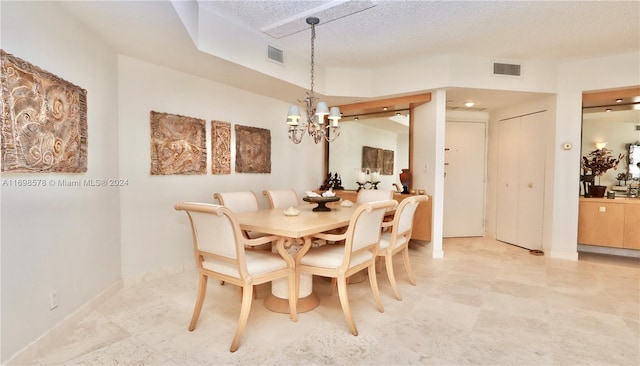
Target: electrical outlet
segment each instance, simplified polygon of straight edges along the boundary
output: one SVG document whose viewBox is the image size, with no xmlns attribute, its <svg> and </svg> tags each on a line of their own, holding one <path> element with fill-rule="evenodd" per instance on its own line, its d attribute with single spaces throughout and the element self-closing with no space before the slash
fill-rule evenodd
<svg viewBox="0 0 640 366">
<path fill-rule="evenodd" d="M 49 300 L 50 310 L 53 310 L 58 307 L 58 296 L 57 289 L 53 289 L 49 294 Z"/>
</svg>

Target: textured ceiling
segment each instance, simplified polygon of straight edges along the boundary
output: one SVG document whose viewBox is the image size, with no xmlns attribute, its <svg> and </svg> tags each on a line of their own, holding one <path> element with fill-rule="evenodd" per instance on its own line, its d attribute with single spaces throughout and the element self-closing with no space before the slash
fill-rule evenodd
<svg viewBox="0 0 640 366">
<path fill-rule="evenodd" d="M 354 7 L 354 13 L 328 22 L 322 15 L 333 16 L 326 8 L 332 4 L 336 10 L 348 7 L 351 2 L 337 1 L 198 1 L 203 7 L 259 31 L 269 25 L 297 18 L 302 24 L 307 15 L 319 16 L 321 22 L 317 27 L 317 61 L 325 66 L 346 67 L 374 67 L 387 66 L 401 61 L 447 54 L 465 54 L 503 59 L 525 60 L 530 59 L 572 59 L 638 51 L 640 47 L 640 2 L 636 1 L 368 1 L 352 2 L 374 6 L 361 11 Z M 286 48 L 307 50 L 310 37 L 309 31 L 292 34 L 279 40 Z"/>
<path fill-rule="evenodd" d="M 306 16 L 319 14 L 337 17 L 331 21 L 321 17 L 316 40 L 316 64 L 321 67 L 367 68 L 386 67 L 422 58 L 449 55 L 481 56 L 501 61 L 558 60 L 589 58 L 605 55 L 640 52 L 640 1 L 362 1 L 365 9 L 342 17 L 335 15 L 354 5 L 344 1 L 198 1 L 200 7 L 230 19 L 239 27 L 250 30 L 258 36 L 266 37 L 289 52 L 308 55 L 310 48 L 310 33 L 308 29 L 279 38 L 270 37 L 264 33 L 291 23 L 303 23 Z M 60 3 L 89 28 L 108 42 L 120 53 L 284 100 L 298 100 L 301 88 L 198 51 L 170 1 L 66 1 Z M 461 103 L 469 99 L 480 101 L 477 106 L 490 110 L 531 97 L 525 93 L 453 88 L 446 93 L 453 103 Z M 351 103 L 353 99 L 335 103 Z"/>
</svg>

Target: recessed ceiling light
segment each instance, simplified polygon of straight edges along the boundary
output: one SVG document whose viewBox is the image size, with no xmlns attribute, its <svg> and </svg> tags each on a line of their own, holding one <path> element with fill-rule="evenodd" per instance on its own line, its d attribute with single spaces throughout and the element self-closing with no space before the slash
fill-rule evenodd
<svg viewBox="0 0 640 366">
<path fill-rule="evenodd" d="M 354 120 L 357 121 L 359 120 L 359 117 L 355 117 Z"/>
<path fill-rule="evenodd" d="M 473 107 L 475 104 L 474 102 L 466 102 L 465 105 L 467 108 Z"/>
<path fill-rule="evenodd" d="M 386 107 L 383 107 L 383 110 L 386 111 L 388 110 L 388 107 L 384 106 Z"/>
<path fill-rule="evenodd" d="M 624 100 L 622 98 L 618 98 L 617 100 L 616 98 L 616 103 L 620 103 Z"/>
<path fill-rule="evenodd" d="M 611 108 L 608 108 L 604 111 L 609 112 L 613 111 L 612 110 Z"/>
</svg>

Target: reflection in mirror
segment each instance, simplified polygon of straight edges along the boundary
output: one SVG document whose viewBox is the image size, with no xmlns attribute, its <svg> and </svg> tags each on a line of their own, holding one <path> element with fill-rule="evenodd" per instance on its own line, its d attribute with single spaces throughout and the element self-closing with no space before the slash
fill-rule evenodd
<svg viewBox="0 0 640 366">
<path fill-rule="evenodd" d="M 363 116 L 356 120 L 352 118 L 344 118 L 340 121 L 341 131 L 339 138 L 329 144 L 328 171 L 332 174 L 336 173 L 341 177 L 342 185 L 346 190 L 358 190 L 359 174 L 363 168 L 369 168 L 370 174 L 378 170 L 380 182 L 376 185 L 378 189 L 388 190 L 401 189 L 399 175 L 402 169 L 409 169 L 409 110 L 393 112 L 386 116 Z M 366 185 L 367 189 L 372 185 Z"/>
<path fill-rule="evenodd" d="M 594 149 L 604 146 L 616 157 L 620 154 L 629 155 L 617 168 L 617 170 L 611 169 L 600 177 L 600 184 L 606 186 L 611 190 L 626 191 L 626 184 L 623 179 L 618 179 L 620 173 L 640 174 L 637 164 L 640 158 L 634 158 L 635 163 L 630 163 L 631 156 L 630 145 L 640 145 L 633 141 L 640 141 L 640 86 L 623 89 L 583 93 L 583 115 L 581 156 L 585 156 Z M 639 175 L 634 179 L 640 179 Z M 634 147 L 634 157 L 636 149 Z"/>
<path fill-rule="evenodd" d="M 630 178 L 635 179 L 640 179 L 640 143 L 633 144 L 629 144 L 628 165 L 628 174 Z"/>
</svg>

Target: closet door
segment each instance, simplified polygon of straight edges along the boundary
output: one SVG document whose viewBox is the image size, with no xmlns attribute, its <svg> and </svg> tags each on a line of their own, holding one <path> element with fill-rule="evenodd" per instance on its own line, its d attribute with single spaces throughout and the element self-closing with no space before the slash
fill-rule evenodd
<svg viewBox="0 0 640 366">
<path fill-rule="evenodd" d="M 518 240 L 517 245 L 530 249 L 542 249 L 544 189 L 546 141 L 545 137 L 544 120 L 545 113 L 535 113 L 521 118 L 520 137 L 520 167 L 518 197 Z"/>
<path fill-rule="evenodd" d="M 546 112 L 541 112 L 505 120 L 499 122 L 497 207 L 496 228 L 496 236 L 498 240 L 529 249 L 542 249 L 544 188 L 544 173 L 546 154 L 545 124 Z"/>
<path fill-rule="evenodd" d="M 499 122 L 498 147 L 498 169 L 497 173 L 498 177 L 496 210 L 497 214 L 496 223 L 496 236 L 498 240 L 514 244 L 517 242 L 518 232 L 518 179 L 520 167 L 519 145 L 520 127 L 520 118 L 505 120 Z"/>
</svg>

